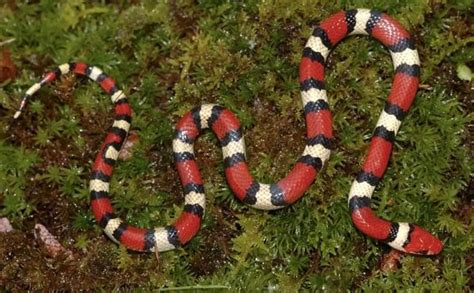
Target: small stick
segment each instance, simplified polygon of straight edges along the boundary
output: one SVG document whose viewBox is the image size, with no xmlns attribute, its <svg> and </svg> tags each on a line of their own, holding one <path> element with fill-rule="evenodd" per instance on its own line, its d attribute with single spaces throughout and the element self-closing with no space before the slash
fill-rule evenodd
<svg viewBox="0 0 474 293">
<path fill-rule="evenodd" d="M 11 43 L 15 41 L 16 39 L 14 38 L 13 38 L 0 42 L 0 47 Z"/>
</svg>

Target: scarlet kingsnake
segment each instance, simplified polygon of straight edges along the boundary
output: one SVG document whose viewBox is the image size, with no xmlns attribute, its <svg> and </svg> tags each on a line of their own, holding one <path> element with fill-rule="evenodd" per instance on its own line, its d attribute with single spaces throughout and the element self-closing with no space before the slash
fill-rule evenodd
<svg viewBox="0 0 474 293">
<path fill-rule="evenodd" d="M 99 83 L 115 104 L 115 120 L 97 156 L 92 169 L 90 192 L 92 207 L 96 220 L 110 238 L 132 250 L 141 251 L 166 251 L 182 245 L 189 241 L 199 230 L 205 207 L 205 198 L 203 184 L 194 155 L 193 143 L 202 129 L 209 128 L 216 134 L 222 147 L 226 176 L 230 187 L 239 199 L 257 209 L 270 210 L 282 208 L 298 200 L 309 187 L 329 156 L 333 139 L 332 120 L 325 89 L 324 76 L 325 63 L 330 52 L 347 35 L 364 34 L 373 36 L 389 49 L 394 63 L 395 75 L 392 88 L 385 106 L 377 123 L 363 168 L 354 181 L 349 194 L 349 206 L 353 223 L 361 231 L 368 236 L 387 243 L 394 248 L 408 253 L 432 255 L 442 251 L 442 243 L 428 232 L 413 224 L 389 222 L 376 217 L 370 207 L 370 198 L 387 167 L 395 135 L 415 96 L 419 82 L 419 58 L 412 38 L 399 23 L 387 15 L 373 10 L 359 9 L 335 13 L 315 28 L 304 49 L 299 71 L 299 77 L 307 129 L 307 142 L 304 152 L 288 175 L 277 183 L 269 185 L 256 182 L 249 173 L 246 160 L 244 139 L 239 122 L 232 112 L 217 105 L 205 104 L 187 113 L 177 124 L 173 147 L 176 164 L 185 193 L 184 211 L 173 225 L 152 229 L 143 229 L 128 225 L 114 215 L 109 196 L 109 182 L 116 159 L 129 131 L 131 120 L 131 110 L 126 97 L 116 86 L 114 81 L 99 69 L 82 63 L 63 64 L 29 89 L 24 97 L 19 111 L 15 115 L 16 119 L 25 106 L 27 99 L 45 84 L 70 71 L 86 76 Z"/>
</svg>

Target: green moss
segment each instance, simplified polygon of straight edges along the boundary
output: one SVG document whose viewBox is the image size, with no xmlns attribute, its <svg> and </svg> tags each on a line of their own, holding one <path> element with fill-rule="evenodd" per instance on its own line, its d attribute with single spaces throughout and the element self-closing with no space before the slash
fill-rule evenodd
<svg viewBox="0 0 474 293">
<path fill-rule="evenodd" d="M 24 191 L 28 183 L 27 181 L 26 174 L 30 169 L 41 161 L 40 157 L 33 152 L 27 151 L 24 147 L 16 148 L 7 144 L 3 140 L 0 143 L 0 194 L 2 201 L 2 208 L 0 211 L 0 216 L 9 216 L 15 221 L 20 221 L 22 220 L 31 214 L 33 208 L 31 204 L 26 201 Z"/>
<path fill-rule="evenodd" d="M 0 84 L 0 216 L 10 218 L 17 232 L 0 235 L 0 284 L 8 289 L 116 289 L 218 290 L 337 291 L 466 291 L 472 283 L 473 219 L 469 196 L 472 191 L 472 159 L 469 146 L 472 139 L 468 126 L 472 121 L 469 99 L 472 83 L 458 79 L 456 69 L 459 63 L 473 68 L 472 37 L 469 30 L 470 1 L 400 1 L 395 5 L 389 1 L 288 1 L 133 1 L 60 1 L 44 0 L 35 3 L 8 1 L 0 6 L 0 41 L 15 38 L 8 46 L 19 72 L 15 80 Z M 186 247 L 156 256 L 131 253 L 109 241 L 94 222 L 88 200 L 87 184 L 89 168 L 112 120 L 111 103 L 98 86 L 83 78 L 64 78 L 39 93 L 18 122 L 10 120 L 22 93 L 46 71 L 61 63 L 78 59 L 98 66 L 111 75 L 130 97 L 134 115 L 132 128 L 139 136 L 132 159 L 118 163 L 110 186 L 115 210 L 129 223 L 141 226 L 158 226 L 171 222 L 182 210 L 183 197 L 172 155 L 173 127 L 180 116 L 201 103 L 218 103 L 235 111 L 244 129 L 251 172 L 259 181 L 273 182 L 285 175 L 303 150 L 305 127 L 297 83 L 299 58 L 312 26 L 336 11 L 364 6 L 388 12 L 414 34 L 422 62 L 422 88 L 396 139 L 392 160 L 372 202 L 377 213 L 387 219 L 415 222 L 433 232 L 446 243 L 442 255 L 431 257 L 403 256 L 396 271 L 382 271 L 379 264 L 388 247 L 359 234 L 350 221 L 346 199 L 353 177 L 359 169 L 373 129 L 390 88 L 393 69 L 387 49 L 370 38 L 352 37 L 341 43 L 329 58 L 326 82 L 334 119 L 336 146 L 326 167 L 304 197 L 292 206 L 276 212 L 255 211 L 237 201 L 226 184 L 218 141 L 210 132 L 201 136 L 195 146 L 206 188 L 207 208 L 201 231 Z M 31 229 L 37 221 L 45 225 L 78 257 L 70 263 L 60 259 L 50 259 L 33 244 Z"/>
</svg>

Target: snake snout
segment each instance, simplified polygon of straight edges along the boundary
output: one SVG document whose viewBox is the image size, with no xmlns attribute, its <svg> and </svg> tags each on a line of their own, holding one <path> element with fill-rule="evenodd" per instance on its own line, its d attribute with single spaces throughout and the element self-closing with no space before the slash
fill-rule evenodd
<svg viewBox="0 0 474 293">
<path fill-rule="evenodd" d="M 441 241 L 430 233 L 418 226 L 414 225 L 414 229 L 411 235 L 410 240 L 405 247 L 405 250 L 408 252 L 421 255 L 436 255 L 440 253 L 443 249 L 443 245 Z"/>
</svg>

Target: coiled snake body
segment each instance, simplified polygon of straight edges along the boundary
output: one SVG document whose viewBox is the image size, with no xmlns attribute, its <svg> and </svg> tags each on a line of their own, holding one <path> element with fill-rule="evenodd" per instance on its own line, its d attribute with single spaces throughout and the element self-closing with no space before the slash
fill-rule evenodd
<svg viewBox="0 0 474 293">
<path fill-rule="evenodd" d="M 370 147 L 362 169 L 353 183 L 349 195 L 349 206 L 353 223 L 363 233 L 373 238 L 387 243 L 395 249 L 414 254 L 438 254 L 442 248 L 442 243 L 428 232 L 413 224 L 388 222 L 377 217 L 370 208 L 370 199 L 388 164 L 395 135 L 415 96 L 419 81 L 419 58 L 412 38 L 397 21 L 385 14 L 364 9 L 337 12 L 315 28 L 304 49 L 299 71 L 299 77 L 307 131 L 306 146 L 303 153 L 287 176 L 275 184 L 264 184 L 256 182 L 250 174 L 246 162 L 244 138 L 238 120 L 232 112 L 217 105 L 205 104 L 187 113 L 177 124 L 173 147 L 176 164 L 185 195 L 185 205 L 182 214 L 172 225 L 151 229 L 144 229 L 130 226 L 114 215 L 109 196 L 109 184 L 114 164 L 129 131 L 131 120 L 131 110 L 125 94 L 117 88 L 114 81 L 98 68 L 81 63 L 64 64 L 54 71 L 46 74 L 42 80 L 29 89 L 24 97 L 19 111 L 15 115 L 16 119 L 24 109 L 27 99 L 45 84 L 71 71 L 97 81 L 110 96 L 115 106 L 115 120 L 93 164 L 90 185 L 91 204 L 96 220 L 110 238 L 132 250 L 141 251 L 166 251 L 182 245 L 189 241 L 199 230 L 205 207 L 205 199 L 203 183 L 194 155 L 193 143 L 202 129 L 209 128 L 215 133 L 222 147 L 226 175 L 230 188 L 241 201 L 257 209 L 270 210 L 282 208 L 298 200 L 310 186 L 318 172 L 324 165 L 330 154 L 330 148 L 333 138 L 331 113 L 328 105 L 324 82 L 324 67 L 329 53 L 336 44 L 348 35 L 362 34 L 373 36 L 388 48 L 393 59 L 395 75 L 389 97 L 377 123 L 370 143 Z"/>
</svg>

